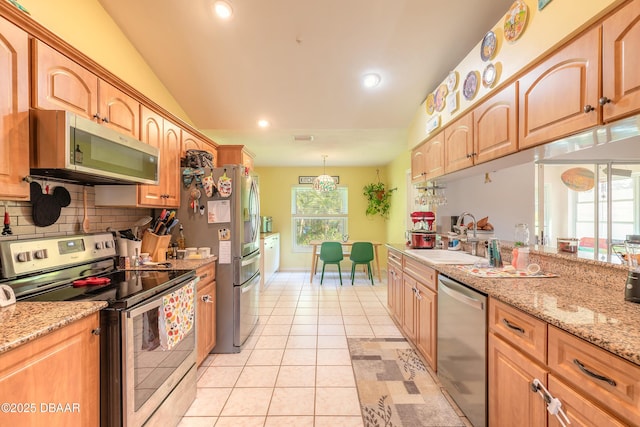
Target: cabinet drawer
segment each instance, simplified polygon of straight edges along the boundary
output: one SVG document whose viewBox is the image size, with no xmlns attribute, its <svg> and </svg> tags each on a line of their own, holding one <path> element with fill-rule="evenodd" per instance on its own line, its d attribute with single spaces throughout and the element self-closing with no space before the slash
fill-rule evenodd
<svg viewBox="0 0 640 427">
<path fill-rule="evenodd" d="M 399 252 L 389 249 L 388 252 L 388 257 L 387 262 L 395 264 L 397 267 L 401 268 L 402 266 L 402 261 L 403 255 Z"/>
<path fill-rule="evenodd" d="M 196 275 L 199 279 L 197 286 L 199 290 L 211 283 L 215 278 L 215 262 L 211 262 L 200 267 L 196 271 Z"/>
<path fill-rule="evenodd" d="M 492 298 L 489 299 L 489 329 L 502 338 L 540 362 L 546 363 L 547 347 L 547 327 L 546 322 L 540 320 L 513 307 Z"/>
<path fill-rule="evenodd" d="M 549 326 L 549 347 L 548 364 L 550 369 L 565 380 L 575 389 L 584 393 L 602 404 L 608 409 L 625 419 L 636 422 L 640 417 L 640 367 L 570 334 L 552 326 Z"/>
<path fill-rule="evenodd" d="M 429 267 L 418 261 L 412 259 L 408 257 L 404 257 L 403 260 L 404 263 L 403 268 L 404 273 L 406 273 L 412 276 L 419 281 L 434 291 L 437 291 L 437 287 L 436 276 L 437 272 L 432 268 Z"/>
</svg>

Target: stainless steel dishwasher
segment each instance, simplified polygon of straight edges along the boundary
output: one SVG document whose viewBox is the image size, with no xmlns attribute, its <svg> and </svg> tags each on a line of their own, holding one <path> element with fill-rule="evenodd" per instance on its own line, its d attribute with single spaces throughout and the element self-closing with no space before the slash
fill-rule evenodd
<svg viewBox="0 0 640 427">
<path fill-rule="evenodd" d="M 487 329 L 486 296 L 454 280 L 438 274 L 438 308 L 437 375 L 443 385 L 474 427 L 485 427 L 487 423 Z"/>
</svg>

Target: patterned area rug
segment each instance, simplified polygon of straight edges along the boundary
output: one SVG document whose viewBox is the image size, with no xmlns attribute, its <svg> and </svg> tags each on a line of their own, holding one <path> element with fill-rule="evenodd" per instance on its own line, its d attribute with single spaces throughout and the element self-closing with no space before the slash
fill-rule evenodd
<svg viewBox="0 0 640 427">
<path fill-rule="evenodd" d="M 365 427 L 382 426 L 391 427 L 426 426 L 451 427 L 465 425 L 446 399 L 428 371 L 422 360 L 408 342 L 402 338 L 372 338 L 356 339 L 350 338 L 348 341 Z"/>
</svg>

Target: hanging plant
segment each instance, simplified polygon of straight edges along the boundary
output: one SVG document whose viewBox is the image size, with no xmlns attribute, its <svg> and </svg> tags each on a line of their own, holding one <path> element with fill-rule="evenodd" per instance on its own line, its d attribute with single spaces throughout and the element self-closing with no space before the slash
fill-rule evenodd
<svg viewBox="0 0 640 427">
<path fill-rule="evenodd" d="M 397 188 L 389 189 L 387 190 L 384 183 L 380 182 L 379 177 L 379 170 L 377 170 L 378 182 L 368 184 L 363 187 L 363 194 L 367 200 L 368 203 L 366 211 L 366 215 L 374 215 L 378 214 L 384 218 L 389 218 L 390 200 L 393 192 L 397 190 Z"/>
</svg>

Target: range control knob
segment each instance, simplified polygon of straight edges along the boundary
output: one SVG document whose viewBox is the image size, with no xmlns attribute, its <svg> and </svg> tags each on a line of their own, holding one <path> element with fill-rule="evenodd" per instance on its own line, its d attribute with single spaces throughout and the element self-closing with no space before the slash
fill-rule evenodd
<svg viewBox="0 0 640 427">
<path fill-rule="evenodd" d="M 95 249 L 99 250 L 102 249 L 103 249 L 103 243 L 101 242 L 96 242 L 95 245 Z"/>
<path fill-rule="evenodd" d="M 30 252 L 21 252 L 17 254 L 17 260 L 20 262 L 25 262 L 30 261 L 31 257 L 30 256 Z"/>
<path fill-rule="evenodd" d="M 113 241 L 109 241 L 111 240 L 105 242 L 105 247 L 108 248 L 112 248 L 114 246 Z"/>
<path fill-rule="evenodd" d="M 34 253 L 34 257 L 37 259 L 43 259 L 47 258 L 47 254 L 46 250 L 42 250 L 36 250 Z"/>
</svg>

